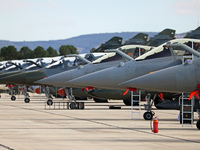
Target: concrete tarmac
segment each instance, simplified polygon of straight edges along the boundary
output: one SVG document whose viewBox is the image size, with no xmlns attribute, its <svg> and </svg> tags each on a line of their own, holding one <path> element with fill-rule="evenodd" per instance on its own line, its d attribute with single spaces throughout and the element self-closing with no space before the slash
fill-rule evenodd
<svg viewBox="0 0 200 150">
<path fill-rule="evenodd" d="M 190 149 L 195 150 L 200 149 L 200 132 L 196 127 L 196 120 L 194 123 L 193 127 L 182 127 L 177 118 L 179 111 L 175 110 L 154 110 L 155 114 L 159 119 L 159 133 L 153 133 L 150 128 L 150 121 L 145 121 L 143 118 L 131 120 L 131 107 L 123 105 L 122 101 L 110 101 L 110 103 L 104 104 L 99 104 L 95 103 L 91 100 L 85 101 L 85 110 L 56 110 L 44 109 L 44 103 L 45 97 L 36 95 L 31 96 L 31 103 L 24 103 L 23 96 L 17 96 L 17 101 L 11 101 L 10 96 L 6 94 L 2 94 L 0 101 L 0 150 L 12 150 L 10 149 L 19 150 L 127 150 L 131 149 L 140 150 L 146 149 L 161 150 L 169 150 L 173 149 L 188 150 Z M 109 105 L 121 106 L 121 109 L 109 109 Z M 195 112 L 195 118 L 197 121 L 198 117 Z M 138 114 L 134 114 L 134 117 L 138 117 Z M 142 115 L 145 111 L 143 108 Z"/>
</svg>

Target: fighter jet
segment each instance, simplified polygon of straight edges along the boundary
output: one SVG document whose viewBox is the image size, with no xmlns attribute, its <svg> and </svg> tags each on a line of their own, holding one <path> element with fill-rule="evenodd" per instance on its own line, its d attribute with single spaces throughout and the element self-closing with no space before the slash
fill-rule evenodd
<svg viewBox="0 0 200 150">
<path fill-rule="evenodd" d="M 190 31 L 192 32 L 186 33 L 186 34 L 184 38 L 191 38 L 196 39 L 200 39 L 200 27 L 196 28 L 197 29 Z"/>
<path fill-rule="evenodd" d="M 86 86 L 99 88 L 114 89 L 127 89 L 127 87 L 118 85 L 119 84 L 123 82 L 140 76 L 152 72 L 165 68 L 172 66 L 178 65 L 183 63 L 182 62 L 184 57 L 183 56 L 193 55 L 199 58 L 200 54 L 200 53 L 183 44 L 172 44 L 168 45 L 164 44 L 142 55 L 134 60 L 131 61 L 126 63 L 122 63 L 117 66 L 96 72 L 77 78 L 66 83 L 65 84 L 69 86 L 77 85 Z M 178 41 L 176 39 L 176 42 L 175 41 L 171 41 L 171 43 L 175 43 Z M 186 40 L 182 40 L 182 42 L 185 41 Z"/>
<path fill-rule="evenodd" d="M 89 64 L 84 66 L 80 66 L 76 69 L 75 69 L 68 71 L 63 72 L 41 80 L 36 82 L 37 83 L 47 85 L 62 86 L 66 84 L 63 84 L 67 81 L 77 77 L 79 77 L 86 74 L 91 73 L 95 71 L 104 69 L 110 67 L 111 67 L 119 63 L 120 62 L 126 62 L 134 59 L 119 50 L 113 49 L 112 50 L 108 50 L 107 52 L 111 52 L 106 55 Z M 65 75 L 70 75 L 66 77 L 65 76 Z M 68 87 L 66 86 L 64 86 L 64 87 Z M 58 79 L 60 80 L 57 80 Z"/>
<path fill-rule="evenodd" d="M 46 65 L 51 63 L 54 62 L 54 59 L 56 60 L 59 58 L 50 59 L 48 58 L 37 58 L 35 59 L 18 60 L 16 61 L 8 61 L 7 64 L 9 64 L 5 69 L 0 72 L 0 83 L 2 84 L 7 84 L 8 88 L 9 88 L 10 93 L 11 97 L 11 100 L 15 100 L 17 98 L 14 95 L 14 88 L 16 91 L 16 87 L 14 83 L 14 85 L 6 83 L 9 83 L 4 80 L 3 79 L 20 73 L 28 68 L 31 70 L 32 70 L 36 69 L 41 68 Z"/>
<path fill-rule="evenodd" d="M 154 73 L 144 75 L 134 79 L 121 83 L 121 85 L 123 85 L 127 87 L 133 87 L 150 91 L 164 92 L 179 93 L 189 93 L 193 95 L 194 97 L 194 92 L 198 93 L 200 86 L 200 70 L 199 68 L 200 64 L 200 60 L 199 58 L 191 61 L 186 61 L 184 64 L 171 67 L 153 72 Z"/>
<path fill-rule="evenodd" d="M 123 87 L 118 85 L 122 82 L 139 76 L 154 71 L 176 65 L 181 64 L 183 60 L 183 56 L 187 55 L 192 53 L 198 57 L 199 53 L 185 45 L 176 44 L 172 44 L 170 50 L 170 54 L 166 54 L 163 50 L 164 50 L 163 45 L 157 48 L 153 49 L 153 50 L 142 55 L 136 59 L 138 61 L 133 61 L 122 64 L 118 66 L 107 69 L 90 74 L 89 75 L 80 77 L 69 82 L 65 82 L 66 85 L 74 87 L 76 86 L 94 87 L 104 89 L 118 89 L 116 90 L 123 88 L 123 89 L 127 89 L 127 87 Z M 170 42 L 174 43 L 177 43 L 177 41 L 181 42 L 179 41 L 181 40 L 177 40 L 173 41 Z M 189 41 L 182 40 L 182 44 Z"/>
<path fill-rule="evenodd" d="M 42 67 L 37 64 L 36 64 L 33 66 L 31 66 L 21 71 L 20 73 L 12 75 L 2 78 L 0 79 L 3 80 L 5 82 L 13 84 L 24 85 L 28 86 L 29 85 L 35 85 L 34 82 L 41 79 L 63 71 L 72 69 L 77 68 L 77 66 L 81 64 L 83 65 L 87 63 L 89 63 L 91 62 L 78 55 L 68 55 L 67 57 L 53 63 L 45 67 Z M 89 55 L 84 55 L 89 59 L 94 59 L 94 55 L 92 54 L 91 58 Z M 26 95 L 25 102 L 29 104 L 30 100 L 27 96 L 27 94 Z M 104 55 L 104 53 L 98 54 L 100 53 L 96 53 L 97 57 L 98 58 L 103 55 Z M 26 86 L 25 89 L 25 93 L 27 93 L 27 88 Z M 40 67 L 40 69 L 37 68 L 37 70 L 36 67 Z M 35 69 L 33 69 L 34 67 Z"/>
<path fill-rule="evenodd" d="M 147 58 L 147 53 L 148 53 L 149 56 L 145 62 L 145 56 L 143 59 L 142 55 L 136 59 L 140 58 L 140 62 L 138 59 L 137 62 L 133 60 L 130 62 L 118 64 L 118 66 L 116 67 L 111 67 L 121 71 L 113 71 L 115 72 L 109 71 L 107 73 L 107 70 L 113 70 L 111 69 L 107 69 L 103 70 L 102 69 L 103 73 L 99 75 L 100 74 L 95 75 L 95 77 L 91 77 L 91 81 L 88 77 L 85 83 L 83 80 L 84 84 L 76 85 L 71 84 L 67 82 L 71 79 L 77 80 L 74 78 L 78 77 L 83 78 L 80 76 L 85 74 L 79 74 L 80 71 L 75 72 L 74 70 L 69 72 L 65 72 L 61 74 L 55 76 L 51 76 L 51 78 L 49 78 L 38 81 L 38 83 L 48 84 L 52 85 L 56 85 L 64 87 L 78 87 L 81 85 L 85 87 L 95 84 L 94 87 L 97 86 L 98 88 L 115 89 L 119 89 L 118 86 L 117 82 L 124 79 L 126 81 L 125 79 L 127 75 L 127 73 L 130 77 L 135 76 L 137 77 L 141 74 L 145 74 L 145 71 L 152 70 L 153 70 L 152 65 L 153 63 L 156 67 L 154 68 L 159 68 L 159 69 L 179 64 L 181 64 L 183 56 L 186 53 L 179 53 L 184 51 L 179 50 L 179 47 L 175 46 L 173 47 L 176 49 L 170 51 L 171 55 L 166 57 L 161 55 L 162 56 L 158 56 L 157 60 L 150 59 L 150 57 L 156 56 L 156 54 L 154 55 L 153 54 L 163 50 L 163 46 L 154 49 L 144 54 Z M 173 43 L 186 43 L 190 40 L 183 39 L 185 40 L 181 40 L 170 41 Z M 105 84 L 105 86 L 100 87 L 98 82 L 98 81 L 103 82 L 101 84 Z M 199 54 L 196 51 L 192 50 L 192 52 Z M 60 81 L 56 80 L 59 76 Z M 114 78 L 111 78 L 113 74 Z M 108 77 L 110 79 L 104 79 Z M 88 76 L 90 75 L 88 71 Z M 128 68 L 127 72 L 126 68 Z M 191 50 L 190 47 L 189 50 Z M 135 67 L 138 66 L 137 68 Z M 112 74 L 111 76 L 109 75 Z"/>
<path fill-rule="evenodd" d="M 168 41 L 175 39 L 175 30 L 171 29 L 165 29 L 153 37 L 149 39 L 148 43 L 146 44 L 149 46 L 158 46 Z"/>
<path fill-rule="evenodd" d="M 104 69 L 110 67 L 114 66 L 120 62 L 126 62 L 134 59 L 119 50 L 115 50 L 115 49 L 113 50 L 108 50 L 111 52 L 106 55 L 87 65 L 78 67 L 77 69 L 72 70 L 63 72 L 41 80 L 36 82 L 37 83 L 46 85 L 50 85 L 64 87 L 69 87 L 67 86 L 63 86 L 63 84 L 66 80 L 70 80 L 77 77 L 90 73 L 95 71 Z M 80 96 L 81 97 L 83 93 L 81 89 L 77 90 L 77 88 L 74 93 Z M 132 50 L 136 49 L 139 46 L 132 46 Z M 65 75 L 68 75 L 66 79 L 65 76 Z M 148 47 L 149 50 L 152 47 Z M 87 97 L 89 96 L 91 95 L 87 95 Z M 146 45 L 145 48 L 147 48 Z M 142 49 L 142 46 L 141 47 Z M 60 80 L 57 80 L 58 79 Z"/>
<path fill-rule="evenodd" d="M 116 49 L 107 50 L 108 54 L 104 56 L 85 66 L 81 66 L 78 68 L 74 70 L 69 71 L 58 74 L 55 75 L 44 79 L 36 82 L 37 83 L 42 83 L 40 84 L 59 86 L 63 86 L 63 83 L 67 80 L 63 77 L 65 77 L 65 74 L 70 74 L 69 80 L 95 71 L 104 69 L 110 67 L 114 66 L 120 62 L 126 62 L 134 59 L 128 55 L 133 56 L 136 50 L 136 53 L 144 53 L 141 51 L 148 51 L 152 49 L 152 47 L 139 45 L 126 45 L 128 46 L 123 46 L 120 48 L 116 50 Z M 124 51 L 129 54 L 129 55 L 126 54 L 121 51 Z M 77 70 L 77 73 L 73 73 L 71 72 L 76 72 Z M 55 80 L 58 79 L 59 77 L 59 80 Z M 74 75 L 70 75 L 72 74 L 74 74 Z M 142 52 L 139 52 L 140 51 Z"/>
</svg>

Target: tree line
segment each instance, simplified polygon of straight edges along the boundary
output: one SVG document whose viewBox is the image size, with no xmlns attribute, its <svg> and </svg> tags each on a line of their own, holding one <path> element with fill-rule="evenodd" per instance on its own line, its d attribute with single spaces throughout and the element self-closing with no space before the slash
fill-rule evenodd
<svg viewBox="0 0 200 150">
<path fill-rule="evenodd" d="M 41 46 L 36 47 L 34 50 L 31 50 L 29 47 L 25 46 L 20 49 L 20 51 L 17 51 L 17 50 L 14 46 L 10 45 L 11 46 L 3 47 L 0 50 L 0 61 L 9 60 L 29 59 L 35 58 L 48 57 L 52 57 L 65 55 L 72 54 L 78 54 L 78 52 L 77 48 L 72 45 L 61 45 L 59 49 L 59 52 L 53 48 L 51 47 L 47 48 L 47 50 L 46 50 Z"/>
</svg>

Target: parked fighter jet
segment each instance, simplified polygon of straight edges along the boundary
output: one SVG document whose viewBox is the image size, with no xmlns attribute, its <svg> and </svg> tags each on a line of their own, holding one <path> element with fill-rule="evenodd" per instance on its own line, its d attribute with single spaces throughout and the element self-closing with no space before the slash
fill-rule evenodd
<svg viewBox="0 0 200 150">
<path fill-rule="evenodd" d="M 78 67 L 77 69 L 72 70 L 63 72 L 41 80 L 36 82 L 37 83 L 47 85 L 61 86 L 66 85 L 65 82 L 74 78 L 79 77 L 86 74 L 99 70 L 105 69 L 106 68 L 111 67 L 119 63 L 120 62 L 126 62 L 132 60 L 133 60 L 133 58 L 118 50 L 114 49 L 113 50 L 109 50 L 107 51 L 111 52 L 106 55 L 87 65 Z M 65 74 L 70 74 L 70 76 L 67 76 L 65 79 Z M 69 86 L 65 86 L 63 87 L 67 87 Z M 58 79 L 60 80 L 57 80 Z"/>
<path fill-rule="evenodd" d="M 194 104 L 194 111 L 195 111 L 200 108 L 199 98 L 200 90 L 200 67 L 199 69 L 200 63 L 200 58 L 190 61 L 186 60 L 184 64 L 176 66 L 171 67 L 157 71 L 151 74 L 147 74 L 134 79 L 123 83 L 123 85 L 125 85 L 128 87 L 134 87 L 140 89 L 144 89 L 150 91 L 164 92 L 177 93 L 183 93 L 190 94 L 189 99 L 189 100 L 193 98 L 194 96 L 197 97 Z M 176 108 L 180 106 L 178 101 L 170 101 L 172 102 L 167 102 L 159 105 L 159 107 L 167 108 L 165 107 L 167 107 L 171 109 L 178 109 Z M 196 125 L 199 130 L 200 128 L 200 120 L 198 120 Z"/>
<path fill-rule="evenodd" d="M 125 88 L 127 87 L 117 85 L 119 84 L 130 79 L 132 79 L 148 73 L 172 66 L 182 64 L 183 58 L 183 56 L 194 55 L 198 57 L 200 56 L 200 53 L 183 44 L 173 44 L 167 45 L 171 47 L 168 47 L 164 44 L 142 55 L 134 60 L 131 61 L 126 63 L 122 63 L 119 65 L 115 67 L 110 68 L 93 73 L 83 76 L 66 83 L 73 86 L 74 85 L 83 85 L 93 87 L 101 88 L 116 89 Z M 175 41 L 171 41 L 171 43 L 176 43 L 178 40 Z M 183 39 L 180 41 L 185 42 L 187 41 Z M 200 40 L 197 41 L 200 42 Z"/>
<path fill-rule="evenodd" d="M 134 62 L 136 61 L 132 60 L 131 62 L 123 63 L 117 67 L 113 67 L 111 68 L 116 68 L 116 70 L 120 70 L 119 72 L 117 71 L 112 72 L 112 71 L 106 72 L 111 69 L 106 69 L 106 71 L 103 70 L 103 72 L 100 76 L 99 74 L 95 77 L 91 77 L 91 81 L 88 77 L 86 80 L 88 80 L 83 84 L 81 84 L 85 87 L 95 84 L 94 88 L 96 86 L 100 88 L 107 88 L 111 85 L 113 84 L 114 85 L 109 88 L 112 89 L 118 89 L 118 81 L 122 80 L 126 78 L 127 74 L 131 77 L 134 76 L 139 76 L 140 74 L 144 74 L 148 71 L 152 69 L 152 65 L 153 63 L 156 67 L 155 68 L 159 69 L 171 66 L 182 63 L 182 57 L 187 54 L 183 53 L 179 53 L 184 51 L 179 50 L 177 46 L 174 46 L 174 51 L 170 51 L 171 56 L 164 56 L 166 55 L 157 56 L 156 60 L 150 60 Z M 74 85 L 67 82 L 67 81 L 76 77 L 78 77 L 81 75 L 75 75 L 79 73 L 74 71 L 71 73 L 72 71 L 69 72 L 65 72 L 61 74 L 54 76 L 52 76 L 49 78 L 38 81 L 40 83 L 54 85 L 58 84 L 59 86 L 66 87 L 78 87 L 79 85 L 72 86 Z M 149 57 L 147 58 L 146 59 L 150 59 L 150 56 L 152 57 L 157 55 L 152 55 L 157 52 L 157 53 L 162 51 L 163 50 L 163 46 L 160 47 L 155 49 L 151 51 L 146 53 L 145 56 L 148 53 Z M 188 43 L 189 40 L 183 39 L 185 40 L 175 40 L 170 42 L 174 43 L 178 43 L 176 42 L 183 43 Z M 106 84 L 106 86 L 100 87 L 102 86 L 99 87 L 99 85 L 98 81 L 102 82 L 101 84 Z M 142 58 L 143 55 L 139 57 L 137 57 L 144 60 L 145 58 Z M 56 80 L 59 76 L 60 82 Z M 186 46 L 186 50 L 187 48 L 189 49 L 188 53 L 191 49 Z M 192 52 L 200 54 L 193 50 L 192 50 Z M 111 78 L 113 74 L 114 78 Z M 108 77 L 110 79 L 104 79 Z M 73 78 L 72 77 L 72 73 L 73 75 L 74 73 Z M 127 70 L 126 68 L 127 65 Z M 138 66 L 137 68 L 135 67 Z M 112 74 L 111 76 L 109 75 Z"/>
<path fill-rule="evenodd" d="M 190 31 L 192 32 L 186 33 L 186 34 L 184 38 L 191 38 L 196 39 L 200 39 L 200 27 L 196 28 L 197 29 Z"/>
<path fill-rule="evenodd" d="M 170 50 L 166 53 L 165 50 L 165 46 L 163 45 L 150 51 L 136 59 L 138 61 L 134 61 L 128 62 L 124 64 L 122 63 L 121 65 L 93 73 L 89 74 L 90 75 L 83 76 L 65 83 L 66 85 L 74 87 L 83 86 L 85 85 L 85 87 L 89 86 L 90 87 L 94 87 L 104 89 L 104 88 L 109 89 L 127 89 L 127 87 L 125 86 L 117 85 L 122 82 L 148 73 L 154 71 L 176 65 L 181 64 L 183 60 L 183 56 L 185 56 L 193 54 L 199 57 L 200 55 L 198 52 L 192 49 L 185 45 L 179 44 L 171 44 Z M 181 40 L 173 40 L 172 43 L 176 43 Z M 182 43 L 187 43 L 186 40 L 182 40 L 181 39 Z M 132 90 L 131 87 L 130 90 Z"/>
<path fill-rule="evenodd" d="M 52 59 L 46 58 L 42 58 L 30 59 L 22 60 L 12 61 L 8 61 L 7 64 L 9 64 L 5 69 L 0 72 L 0 83 L 3 84 L 7 84 L 8 88 L 9 88 L 10 93 L 11 97 L 11 100 L 15 100 L 17 98 L 14 95 L 14 91 L 15 85 L 8 84 L 3 79 L 8 77 L 11 76 L 18 74 L 27 69 L 32 70 L 44 67 L 58 59 L 60 58 L 58 57 L 54 58 L 50 58 Z"/>
<path fill-rule="evenodd" d="M 111 54 L 110 52 L 109 54 L 104 56 L 97 60 L 92 63 L 85 66 L 82 66 L 77 69 L 61 73 L 44 79 L 37 82 L 35 83 L 39 83 L 47 85 L 61 86 L 65 85 L 64 83 L 69 80 L 76 78 L 89 73 L 107 68 L 114 66 L 120 62 L 126 62 L 134 59 L 133 58 L 120 51 L 123 50 L 124 50 L 123 48 L 119 50 L 112 49 L 114 50 L 110 50 Z M 128 46 L 129 45 L 125 46 L 124 45 L 125 49 L 125 51 L 129 52 L 132 54 L 138 47 L 140 51 L 141 50 L 149 51 L 151 48 L 152 47 L 144 46 L 137 46 L 133 45 L 132 47 L 127 48 Z M 65 74 L 70 75 L 65 78 Z M 65 86 L 63 87 L 67 87 L 69 86 Z M 59 80 L 55 80 L 58 79 L 59 77 Z"/>
<path fill-rule="evenodd" d="M 175 39 L 175 30 L 171 29 L 165 29 L 153 37 L 151 38 L 150 39 L 147 44 L 147 45 L 152 46 L 158 46 L 168 41 Z"/>
<path fill-rule="evenodd" d="M 85 59 L 80 56 L 76 55 L 68 55 L 66 59 L 66 61 L 63 57 L 62 59 L 51 64 L 43 68 L 39 66 L 40 68 L 39 70 L 38 68 L 33 70 L 32 68 L 37 67 L 38 65 L 38 64 L 29 67 L 23 70 L 17 74 L 11 75 L 0 79 L 3 80 L 5 82 L 13 84 L 24 85 L 35 85 L 34 82 L 41 79 L 63 71 L 72 69 L 77 68 L 77 66 L 81 64 L 83 65 L 87 63 L 89 63 L 91 62 Z M 104 55 L 104 53 L 98 54 L 100 53 L 95 53 L 96 56 L 97 54 L 97 58 L 98 58 L 103 55 Z M 26 95 L 25 101 L 27 104 L 30 100 L 27 96 L 27 94 Z M 91 58 L 89 55 L 84 56 L 87 57 L 89 59 L 94 58 L 94 55 L 92 54 Z M 25 93 L 27 93 L 27 86 L 26 88 L 25 86 Z M 15 100 L 14 99 L 13 96 L 11 99 Z M 69 58 L 73 57 L 72 60 Z M 75 58 L 76 56 L 76 60 Z"/>
<path fill-rule="evenodd" d="M 133 59 L 133 58 L 121 52 L 121 50 L 130 53 L 130 55 L 133 55 L 135 50 L 136 51 L 148 51 L 152 48 L 148 46 L 143 46 L 137 45 L 139 46 L 131 45 L 126 45 L 128 46 L 124 46 L 119 50 L 110 50 L 115 52 L 114 53 L 112 52 L 97 60 L 92 63 L 85 66 L 81 66 L 77 69 L 71 70 L 73 71 L 68 71 L 63 73 L 57 74 L 53 76 L 47 78 L 46 77 L 47 81 L 52 79 L 55 80 L 50 83 L 51 84 L 45 82 L 43 83 L 41 82 L 42 84 L 48 85 L 59 86 L 64 87 L 62 86 L 61 86 L 65 80 L 59 77 L 61 76 L 65 76 L 64 74 L 68 72 L 71 73 L 72 73 L 72 75 L 69 79 L 69 80 L 73 78 L 99 70 L 106 68 L 111 67 L 117 64 L 122 61 L 128 61 Z M 88 97 L 91 95 L 85 94 L 82 92 L 82 88 L 80 89 L 74 89 L 73 92 L 74 95 L 80 97 L 84 97 L 84 96 Z M 49 99 L 47 104 L 51 104 L 52 103 Z M 99 102 L 99 99 L 94 98 L 94 100 Z M 106 100 L 100 99 L 102 100 L 100 101 L 108 101 Z M 77 72 L 76 71 L 78 72 L 74 74 L 73 72 Z M 36 83 L 40 83 L 40 82 L 36 82 Z M 59 80 L 56 79 L 60 78 L 59 79 Z M 141 53 L 143 52 L 139 52 Z"/>
<path fill-rule="evenodd" d="M 150 91 L 156 91 L 160 92 L 160 91 L 164 92 L 181 93 L 191 93 L 193 96 L 193 92 L 194 92 L 198 93 L 200 81 L 200 68 L 199 70 L 200 63 L 200 59 L 196 59 L 192 61 L 187 60 L 184 64 L 171 67 L 153 72 L 154 73 L 144 75 L 134 79 L 125 82 L 122 84 L 128 87 L 135 87 L 140 89 L 144 89 Z"/>
</svg>

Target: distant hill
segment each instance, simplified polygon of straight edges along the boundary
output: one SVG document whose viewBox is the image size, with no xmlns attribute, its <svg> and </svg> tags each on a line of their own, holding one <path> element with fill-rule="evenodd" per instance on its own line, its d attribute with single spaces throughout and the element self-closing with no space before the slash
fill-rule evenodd
<svg viewBox="0 0 200 150">
<path fill-rule="evenodd" d="M 140 32 L 122 32 L 120 33 L 106 33 L 94 34 L 82 35 L 75 37 L 70 38 L 61 40 L 40 41 L 28 41 L 16 42 L 12 41 L 0 40 L 0 48 L 6 46 L 12 45 L 15 46 L 19 51 L 23 46 L 27 46 L 31 49 L 34 50 L 37 46 L 41 46 L 45 48 L 43 49 L 47 49 L 50 46 L 57 50 L 59 50 L 59 47 L 62 45 L 73 45 L 78 48 L 79 53 L 85 53 L 89 52 L 92 48 L 96 48 L 98 47 L 103 43 L 115 36 L 118 36 L 123 38 L 123 44 L 125 40 L 128 40 Z M 159 33 L 157 32 L 143 32 L 149 35 L 149 37 L 153 37 L 155 35 Z M 180 37 L 183 34 L 179 34 Z"/>
</svg>

